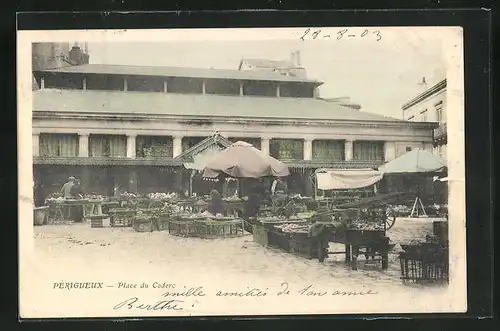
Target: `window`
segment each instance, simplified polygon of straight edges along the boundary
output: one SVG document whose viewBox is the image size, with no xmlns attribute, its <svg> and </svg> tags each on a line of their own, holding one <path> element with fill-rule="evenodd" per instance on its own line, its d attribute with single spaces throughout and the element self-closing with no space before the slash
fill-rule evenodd
<svg viewBox="0 0 500 331">
<path fill-rule="evenodd" d="M 435 105 L 436 117 L 436 121 L 439 123 L 443 123 L 443 108 L 442 101 Z"/>
<path fill-rule="evenodd" d="M 90 153 L 89 153 L 91 157 L 126 157 L 127 143 L 126 136 L 116 135 L 90 135 L 89 139 Z"/>
<path fill-rule="evenodd" d="M 412 147 L 411 146 L 407 146 L 406 148 L 406 152 L 408 152 L 412 151 Z"/>
<path fill-rule="evenodd" d="M 354 141 L 353 146 L 353 156 L 354 160 L 371 161 L 379 161 L 384 160 L 385 156 L 385 150 L 383 141 Z"/>
<path fill-rule="evenodd" d="M 344 141 L 340 140 L 314 140 L 312 144 L 312 159 L 315 160 L 341 161 L 344 160 Z"/>
<path fill-rule="evenodd" d="M 303 148 L 304 144 L 303 140 L 285 139 L 271 139 L 269 148 L 270 150 L 270 155 L 275 158 L 283 160 L 303 160 Z"/>
<path fill-rule="evenodd" d="M 420 113 L 421 115 L 421 120 L 422 122 L 426 122 L 427 120 L 427 109 L 426 109 Z"/>
<path fill-rule="evenodd" d="M 172 138 L 167 136 L 137 136 L 136 143 L 136 153 L 137 157 L 172 157 L 173 153 L 173 149 Z"/>
<path fill-rule="evenodd" d="M 79 139 L 77 134 L 40 134 L 40 138 L 39 142 L 40 146 L 40 155 L 47 157 L 74 157 L 78 155 Z"/>
</svg>

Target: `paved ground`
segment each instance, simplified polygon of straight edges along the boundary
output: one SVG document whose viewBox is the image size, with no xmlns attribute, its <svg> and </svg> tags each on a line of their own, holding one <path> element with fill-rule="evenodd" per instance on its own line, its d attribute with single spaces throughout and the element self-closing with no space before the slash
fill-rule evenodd
<svg viewBox="0 0 500 331">
<path fill-rule="evenodd" d="M 216 287 L 222 284 L 280 284 L 285 281 L 291 284 L 312 284 L 316 286 L 349 290 L 371 289 L 388 294 L 402 293 L 411 297 L 415 297 L 415 287 L 401 284 L 398 257 L 399 243 L 412 239 L 425 239 L 425 235 L 432 232 L 432 219 L 397 219 L 395 226 L 387 233 L 396 245 L 390 256 L 389 270 L 384 271 L 372 266 L 360 264 L 360 268 L 356 272 L 345 264 L 341 255 L 329 258 L 323 263 L 302 258 L 254 243 L 251 235 L 235 238 L 219 240 L 207 240 L 195 238 L 183 238 L 172 236 L 165 232 L 139 233 L 130 228 L 111 228 L 93 229 L 87 224 L 41 226 L 35 227 L 34 257 L 38 266 L 35 272 L 43 273 L 46 279 L 65 281 L 71 279 L 97 277 L 104 281 L 113 282 L 145 279 L 152 280 L 167 279 L 171 282 L 181 282 L 189 279 L 190 284 L 201 282 L 212 284 Z M 431 288 L 422 291 L 437 291 Z"/>
</svg>

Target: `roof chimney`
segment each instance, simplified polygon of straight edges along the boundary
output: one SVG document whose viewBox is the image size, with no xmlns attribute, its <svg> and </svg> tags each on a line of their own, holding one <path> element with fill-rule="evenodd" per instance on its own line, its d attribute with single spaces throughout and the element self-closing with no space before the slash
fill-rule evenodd
<svg viewBox="0 0 500 331">
<path fill-rule="evenodd" d="M 297 50 L 291 53 L 291 61 L 294 67 L 300 67 L 300 51 Z"/>
<path fill-rule="evenodd" d="M 74 65 L 88 64 L 89 62 L 89 55 L 86 53 L 84 53 L 77 42 L 76 41 L 74 45 L 72 48 L 69 53 L 69 61 Z"/>
</svg>

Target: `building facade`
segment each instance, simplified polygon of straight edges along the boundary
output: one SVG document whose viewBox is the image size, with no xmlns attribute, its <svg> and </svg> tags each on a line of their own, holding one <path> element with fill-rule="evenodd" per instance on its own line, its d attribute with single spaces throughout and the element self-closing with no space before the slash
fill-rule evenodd
<svg viewBox="0 0 500 331">
<path fill-rule="evenodd" d="M 185 164 L 191 162 L 194 155 L 209 145 L 224 142 L 242 140 L 287 163 L 292 170 L 290 187 L 297 187 L 301 194 L 312 195 L 309 177 L 315 169 L 324 167 L 343 168 L 357 168 L 376 167 L 402 154 L 411 147 L 432 150 L 434 123 L 418 123 L 372 114 L 318 98 L 317 91 L 322 82 L 309 78 L 294 66 L 291 74 L 282 67 L 277 71 L 255 69 L 252 65 L 263 62 L 246 60 L 235 70 L 89 64 L 89 56 L 76 44 L 69 65 L 56 68 L 34 68 L 33 75 L 38 87 L 33 93 L 33 149 L 35 181 L 39 181 L 45 195 L 56 188 L 70 175 L 80 176 L 88 191 L 110 194 L 116 186 L 140 193 L 177 190 L 185 184 Z"/>
<path fill-rule="evenodd" d="M 421 122 L 428 122 L 437 123 L 439 126 L 433 131 L 433 152 L 444 160 L 447 160 L 447 134 L 446 87 L 446 80 L 445 78 L 407 102 L 402 106 L 403 118 L 408 121 Z"/>
</svg>

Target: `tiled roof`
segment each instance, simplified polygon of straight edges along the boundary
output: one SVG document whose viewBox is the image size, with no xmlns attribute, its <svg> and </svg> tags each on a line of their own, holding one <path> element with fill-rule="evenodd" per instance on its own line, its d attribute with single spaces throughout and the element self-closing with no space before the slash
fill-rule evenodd
<svg viewBox="0 0 500 331">
<path fill-rule="evenodd" d="M 361 121 L 406 122 L 402 120 L 366 112 L 357 111 L 337 104 L 311 98 L 289 98 L 238 96 L 230 96 L 191 94 L 192 95 L 154 92 L 93 91 L 87 90 L 68 90 L 43 89 L 33 92 L 33 111 L 55 112 L 92 113 L 103 115 L 115 115 L 119 114 L 159 116 L 164 115 L 209 118 L 229 117 L 240 118 L 287 120 L 338 120 Z"/>
<path fill-rule="evenodd" d="M 318 81 L 296 77 L 282 75 L 276 72 L 267 71 L 249 70 L 214 69 L 206 68 L 175 67 L 153 66 L 139 66 L 119 65 L 97 64 L 84 64 L 77 66 L 72 66 L 61 68 L 44 70 L 49 72 L 93 74 L 127 75 L 148 76 L 173 77 L 182 77 L 224 79 L 249 80 L 274 81 L 287 82 L 296 82 L 313 83 L 320 86 L 323 83 Z"/>
</svg>

